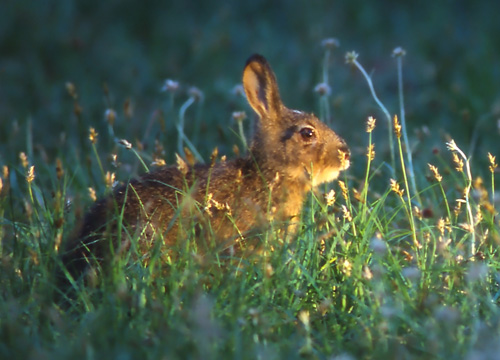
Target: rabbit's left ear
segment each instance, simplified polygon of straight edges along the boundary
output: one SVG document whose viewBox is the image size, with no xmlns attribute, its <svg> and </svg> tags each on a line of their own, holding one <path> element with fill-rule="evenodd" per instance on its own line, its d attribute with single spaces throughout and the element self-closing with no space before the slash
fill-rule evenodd
<svg viewBox="0 0 500 360">
<path fill-rule="evenodd" d="M 249 103 L 252 107 L 259 115 L 261 119 L 274 119 L 279 118 L 283 105 L 280 96 L 276 78 L 266 59 L 262 55 L 254 54 L 247 61 L 243 74 L 243 86 Z"/>
</svg>

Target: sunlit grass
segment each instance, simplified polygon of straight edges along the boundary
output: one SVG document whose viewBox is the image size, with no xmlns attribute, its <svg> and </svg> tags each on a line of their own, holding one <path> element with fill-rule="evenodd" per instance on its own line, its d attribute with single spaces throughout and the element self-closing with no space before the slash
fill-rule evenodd
<svg viewBox="0 0 500 360">
<path fill-rule="evenodd" d="M 148 136 L 127 134 L 135 145 L 115 133 L 109 112 L 104 111 L 113 141 L 105 143 L 82 117 L 75 86 L 66 85 L 86 143 L 79 146 L 89 164 L 72 164 L 71 155 L 61 152 L 59 160 L 52 163 L 40 157 L 30 158 L 28 149 L 19 156 L 19 163 L 4 164 L 0 184 L 1 245 L 0 358 L 118 358 L 315 358 L 473 358 L 497 353 L 500 318 L 499 303 L 499 226 L 495 204 L 495 149 L 488 155 L 489 169 L 480 169 L 451 138 L 448 142 L 450 152 L 438 166 L 418 163 L 414 158 L 408 176 L 410 140 L 400 122 L 389 114 L 389 134 L 396 134 L 390 159 L 383 159 L 372 136 L 381 126 L 375 122 L 375 114 L 367 120 L 364 144 L 348 144 L 363 151 L 353 152 L 353 161 L 363 164 L 361 173 L 349 169 L 338 181 L 311 194 L 301 220 L 297 237 L 290 240 L 276 223 L 260 236 L 262 251 L 245 259 L 225 253 L 199 253 L 193 228 L 186 242 L 166 252 L 154 246 L 146 260 L 133 238 L 130 251 L 117 258 L 103 276 L 98 269 L 87 274 L 85 283 L 69 281 L 74 293 L 67 295 L 57 284 L 62 241 L 70 239 L 83 206 L 97 197 L 110 191 L 122 169 L 148 168 L 163 159 L 160 144 L 148 153 L 141 146 Z M 186 159 L 178 158 L 185 166 L 203 158 L 183 130 L 190 119 L 189 111 L 197 98 L 192 91 L 176 112 L 176 133 L 170 136 Z M 322 116 L 327 121 L 331 116 L 328 70 L 323 68 L 322 88 L 317 88 Z M 237 122 L 238 141 L 247 142 L 243 128 L 244 112 L 231 115 Z M 167 107 L 174 107 L 173 92 L 168 94 Z M 92 191 L 76 192 L 75 182 Z M 391 176 L 380 170 L 390 163 Z M 492 177 L 483 180 L 477 173 L 490 173 Z M 332 48 L 326 47 L 325 68 Z M 375 86 L 370 79 L 369 86 L 373 95 Z M 132 157 L 123 155 L 132 149 Z M 211 162 L 218 158 L 214 151 Z"/>
</svg>

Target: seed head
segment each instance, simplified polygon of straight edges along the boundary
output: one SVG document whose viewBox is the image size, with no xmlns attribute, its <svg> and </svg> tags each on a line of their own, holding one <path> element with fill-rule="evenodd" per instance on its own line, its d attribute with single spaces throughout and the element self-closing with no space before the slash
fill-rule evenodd
<svg viewBox="0 0 500 360">
<path fill-rule="evenodd" d="M 90 127 L 89 134 L 89 139 L 93 145 L 97 143 L 97 141 L 98 134 L 93 127 Z"/>
<path fill-rule="evenodd" d="M 356 61 L 359 55 L 359 54 L 354 51 L 346 53 L 345 58 L 346 65 L 347 64 L 354 64 Z"/>
<path fill-rule="evenodd" d="M 464 164 L 462 159 L 455 153 L 452 154 L 453 159 L 453 163 L 454 161 L 456 168 L 455 166 L 456 171 L 461 172 L 463 172 L 463 168 Z"/>
<path fill-rule="evenodd" d="M 35 166 L 31 166 L 28 171 L 26 176 L 26 180 L 29 184 L 30 183 L 35 179 Z"/>
<path fill-rule="evenodd" d="M 374 148 L 375 144 L 373 143 L 369 145 L 367 152 L 367 156 L 370 161 L 374 160 L 375 156 L 375 152 Z"/>
<path fill-rule="evenodd" d="M 203 99 L 203 94 L 201 90 L 195 87 L 191 87 L 188 91 L 188 95 L 193 98 L 194 98 L 195 101 L 202 101 Z"/>
<path fill-rule="evenodd" d="M 458 151 L 459 149 L 454 140 L 452 138 L 450 141 L 446 143 L 446 145 L 448 149 L 448 150 L 453 151 Z"/>
<path fill-rule="evenodd" d="M 375 127 L 376 123 L 376 119 L 374 117 L 370 116 L 369 116 L 367 122 L 366 132 L 369 133 L 371 133 Z"/>
<path fill-rule="evenodd" d="M 105 176 L 105 181 L 106 187 L 110 189 L 114 187 L 115 183 L 115 173 L 112 173 L 108 171 Z"/>
<path fill-rule="evenodd" d="M 348 198 L 348 190 L 346 184 L 341 180 L 339 180 L 338 183 L 341 189 L 342 193 L 343 196 L 346 201 Z"/>
<path fill-rule="evenodd" d="M 322 46 L 327 49 L 334 49 L 340 47 L 340 42 L 338 39 L 334 38 L 327 38 L 323 40 L 322 39 L 321 44 Z"/>
<path fill-rule="evenodd" d="M 496 156 L 494 156 L 490 153 L 488 151 L 488 157 L 490 164 L 489 169 L 491 173 L 495 173 L 494 172 L 497 167 L 496 160 Z"/>
<path fill-rule="evenodd" d="M 393 50 L 392 55 L 394 57 L 402 57 L 406 55 L 406 51 L 402 48 L 401 47 L 397 47 Z"/>
<path fill-rule="evenodd" d="M 218 155 L 218 149 L 219 148 L 215 147 L 212 152 L 211 157 L 210 155 L 211 166 L 214 166 L 216 162 Z"/>
<path fill-rule="evenodd" d="M 176 157 L 177 167 L 180 172 L 185 176 L 187 173 L 189 168 L 185 161 L 176 153 Z"/>
<path fill-rule="evenodd" d="M 27 168 L 29 164 L 26 154 L 23 152 L 22 151 L 19 155 L 19 157 L 21 161 L 22 166 L 26 169 Z"/>
<path fill-rule="evenodd" d="M 93 201 L 95 202 L 97 199 L 96 193 L 95 189 L 94 189 L 91 187 L 88 188 L 89 196 L 92 200 Z"/>
<path fill-rule="evenodd" d="M 325 193 L 325 198 L 327 206 L 333 206 L 333 205 L 335 201 L 335 195 L 336 195 L 334 190 L 332 188 L 326 195 Z"/>
<path fill-rule="evenodd" d="M 344 205 L 342 205 L 343 214 L 343 218 L 347 220 L 348 222 L 352 222 L 352 215 L 348 208 Z"/>
<path fill-rule="evenodd" d="M 331 88 L 328 84 L 324 83 L 320 83 L 315 86 L 314 91 L 320 95 L 321 96 L 329 96 L 331 93 Z"/>
<path fill-rule="evenodd" d="M 428 164 L 429 167 L 435 178 L 438 182 L 440 182 L 442 181 L 442 177 L 439 173 L 438 168 L 431 164 Z"/>
<path fill-rule="evenodd" d="M 109 125 L 113 126 L 117 116 L 116 111 L 112 109 L 107 109 L 105 112 L 105 118 Z"/>
<path fill-rule="evenodd" d="M 153 162 L 152 161 L 151 166 L 162 167 L 162 166 L 166 166 L 166 163 L 164 159 L 160 158 L 155 158 Z"/>
<path fill-rule="evenodd" d="M 390 182 L 391 190 L 397 194 L 398 196 L 403 197 L 404 191 L 404 189 L 400 188 L 399 184 L 393 179 L 391 179 Z"/>
<path fill-rule="evenodd" d="M 56 175 L 58 180 L 59 180 L 63 177 L 64 173 L 64 171 L 61 159 L 59 158 L 57 158 L 56 161 Z"/>
<path fill-rule="evenodd" d="M 395 115 L 394 118 L 394 130 L 397 138 L 399 139 L 401 136 L 401 124 L 399 123 L 397 115 Z"/>
<path fill-rule="evenodd" d="M 179 83 L 176 81 L 170 79 L 166 79 L 164 84 L 162 88 L 161 87 L 161 91 L 166 92 L 171 92 L 173 93 L 178 90 L 179 86 Z"/>
<path fill-rule="evenodd" d="M 132 144 L 128 141 L 125 139 L 120 139 L 119 141 L 118 139 L 118 144 L 122 145 L 123 146 L 128 150 L 132 148 Z"/>
<path fill-rule="evenodd" d="M 238 122 L 243 122 L 247 117 L 247 116 L 245 111 L 237 111 L 232 113 L 232 118 Z"/>
<path fill-rule="evenodd" d="M 78 95 L 77 96 L 76 88 L 74 84 L 70 82 L 67 82 L 65 85 L 68 93 L 73 99 L 77 99 Z"/>
</svg>

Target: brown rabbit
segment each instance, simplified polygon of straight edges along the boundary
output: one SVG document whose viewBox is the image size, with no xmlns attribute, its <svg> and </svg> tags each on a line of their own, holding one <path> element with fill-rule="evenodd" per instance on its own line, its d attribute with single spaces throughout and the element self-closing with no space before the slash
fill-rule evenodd
<svg viewBox="0 0 500 360">
<path fill-rule="evenodd" d="M 243 85 L 249 103 L 259 117 L 248 155 L 242 158 L 206 165 L 197 165 L 190 167 L 181 162 L 180 166 L 165 167 L 146 174 L 116 189 L 113 194 L 96 202 L 84 219 L 77 245 L 73 244 L 64 261 L 71 270 L 79 272 L 85 268 L 89 261 L 100 261 L 105 258 L 111 243 L 117 251 L 126 250 L 132 239 L 137 239 L 141 253 L 146 254 L 158 240 L 167 246 L 184 241 L 195 224 L 197 243 L 203 252 L 207 244 L 214 244 L 223 249 L 237 244 L 249 234 L 251 230 L 260 229 L 271 219 L 284 226 L 292 225 L 288 230 L 294 232 L 293 221 L 301 212 L 306 195 L 314 186 L 337 179 L 338 173 L 349 166 L 349 150 L 344 140 L 313 115 L 285 107 L 281 100 L 275 76 L 265 58 L 260 55 L 253 55 L 247 61 L 243 74 Z M 113 243 L 103 240 L 114 238 Z"/>
</svg>

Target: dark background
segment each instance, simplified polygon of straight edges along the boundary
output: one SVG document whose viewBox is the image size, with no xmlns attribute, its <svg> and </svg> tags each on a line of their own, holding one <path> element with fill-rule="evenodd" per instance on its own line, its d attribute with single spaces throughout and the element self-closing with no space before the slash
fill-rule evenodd
<svg viewBox="0 0 500 360">
<path fill-rule="evenodd" d="M 364 130 L 366 116 L 373 115 L 379 119 L 375 135 L 379 152 L 383 157 L 387 134 L 385 119 L 376 106 L 360 73 L 344 63 L 345 52 L 354 50 L 360 54 L 359 60 L 373 77 L 378 95 L 393 114 L 398 112 L 396 64 L 390 53 L 399 45 L 408 52 L 404 60 L 405 99 L 409 132 L 417 163 L 420 157 L 425 161 L 419 165 L 423 169 L 432 149 L 442 149 L 449 133 L 466 152 L 483 159 L 488 151 L 495 153 L 498 139 L 497 119 L 500 115 L 500 25 L 498 7 L 487 1 L 431 1 L 422 2 L 380 1 L 222 1 L 44 1 L 4 0 L 0 6 L 0 163 L 18 162 L 17 154 L 33 145 L 35 162 L 40 150 L 49 164 L 58 156 L 72 154 L 68 159 L 82 160 L 77 144 L 89 145 L 85 140 L 89 126 L 95 127 L 104 141 L 107 132 L 103 112 L 110 106 L 118 110 L 115 135 L 132 140 L 141 137 L 147 124 L 159 109 L 164 109 L 168 96 L 160 91 L 165 79 L 171 78 L 182 83 L 176 97 L 176 109 L 184 102 L 188 86 L 196 86 L 204 93 L 204 102 L 189 112 L 186 120 L 189 128 L 195 116 L 201 128 L 187 130 L 199 135 L 196 144 L 206 156 L 215 145 L 231 147 L 233 143 L 231 113 L 236 110 L 250 111 L 243 100 L 235 97 L 230 91 L 241 81 L 241 71 L 248 56 L 255 52 L 265 54 L 275 70 L 285 103 L 294 108 L 318 112 L 319 100 L 313 89 L 321 80 L 323 54 L 322 39 L 336 37 L 342 46 L 334 51 L 330 67 L 331 102 L 334 129 L 343 135 L 354 150 L 354 159 L 363 154 L 367 142 Z M 166 112 L 167 130 L 163 138 L 169 162 L 173 159 L 176 112 Z M 73 113 L 73 102 L 64 87 L 69 80 L 76 86 L 83 113 L 79 124 Z M 134 104 L 133 118 L 123 116 L 123 104 L 128 98 Z M 151 149 L 154 138 L 159 138 L 158 129 L 147 139 Z M 109 105 L 104 95 L 103 83 L 110 89 Z"/>
</svg>

